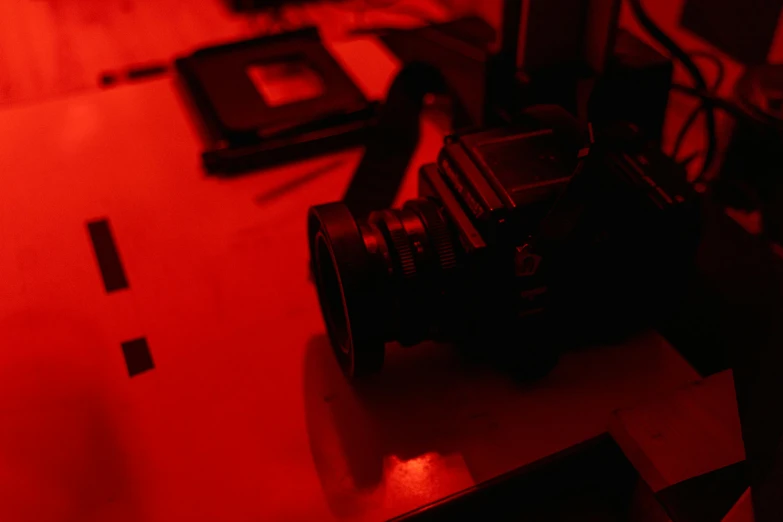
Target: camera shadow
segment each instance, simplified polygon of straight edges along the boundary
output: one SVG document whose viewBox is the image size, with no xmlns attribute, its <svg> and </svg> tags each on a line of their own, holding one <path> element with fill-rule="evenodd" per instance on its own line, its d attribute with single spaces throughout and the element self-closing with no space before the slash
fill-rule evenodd
<svg viewBox="0 0 783 522">
<path fill-rule="evenodd" d="M 391 462 L 405 462 L 433 453 L 448 460 L 461 462 L 461 456 L 475 438 L 471 436 L 470 420 L 480 416 L 485 403 L 481 398 L 492 394 L 486 383 L 498 383 L 497 374 L 491 379 L 482 379 L 492 368 L 459 354 L 452 346 L 429 343 L 406 349 L 397 345 L 387 345 L 385 365 L 382 372 L 362 381 L 351 383 L 342 375 L 327 337 L 322 334 L 311 339 L 307 347 L 304 363 L 304 392 L 307 427 L 312 456 L 331 511 L 340 518 L 355 516 L 367 509 L 374 490 L 382 488 Z M 461 470 L 468 477 L 469 470 Z"/>
</svg>

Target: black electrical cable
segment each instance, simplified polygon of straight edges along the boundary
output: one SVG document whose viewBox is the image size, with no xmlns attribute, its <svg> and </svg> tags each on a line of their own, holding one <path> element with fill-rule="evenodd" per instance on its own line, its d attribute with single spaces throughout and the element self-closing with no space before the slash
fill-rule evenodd
<svg viewBox="0 0 783 522">
<path fill-rule="evenodd" d="M 372 11 L 383 11 L 387 13 L 408 16 L 426 24 L 437 24 L 438 21 L 427 14 L 426 11 L 414 5 L 407 5 L 401 0 L 364 0 L 363 5 L 358 7 L 354 6 L 350 7 L 342 6 L 343 10 L 351 13 L 363 15 Z"/>
<path fill-rule="evenodd" d="M 699 99 L 716 109 L 719 109 L 727 113 L 736 118 L 748 117 L 741 107 L 727 99 L 721 98 L 709 92 L 704 91 L 688 86 L 677 84 L 673 84 L 671 88 L 674 91 L 689 95 Z"/>
<path fill-rule="evenodd" d="M 693 51 L 688 53 L 691 59 L 698 58 L 703 58 L 710 62 L 715 66 L 716 72 L 716 77 L 711 90 L 716 93 L 722 85 L 725 78 L 725 66 L 722 59 L 716 54 L 706 51 Z"/>
<path fill-rule="evenodd" d="M 698 158 L 701 153 L 700 151 L 696 151 L 698 152 L 694 152 L 689 155 L 684 159 L 678 162 L 681 165 L 686 168 L 695 160 Z"/>
<path fill-rule="evenodd" d="M 704 102 L 702 101 L 699 106 L 692 110 L 681 127 L 674 142 L 670 156 L 676 161 L 686 137 L 690 129 L 696 121 L 704 107 Z"/>
<path fill-rule="evenodd" d="M 629 0 L 629 4 L 637 20 L 644 29 L 665 48 L 684 66 L 692 78 L 696 89 L 705 93 L 710 90 L 701 72 L 689 55 L 670 38 L 647 14 L 642 5 L 640 0 Z M 707 141 L 708 143 L 704 161 L 698 177 L 702 177 L 708 170 L 716 156 L 717 142 L 714 108 L 711 104 L 711 98 L 705 97 L 703 99 L 705 105 Z"/>
<path fill-rule="evenodd" d="M 699 115 L 705 108 L 703 101 L 699 106 L 693 109 L 680 129 L 673 145 L 671 155 L 675 160 L 678 158 L 680 150 L 690 129 L 696 121 Z M 717 95 L 725 77 L 725 68 L 723 62 L 718 56 L 708 52 L 700 51 L 690 53 L 691 59 L 698 58 L 706 58 L 716 66 L 716 78 L 710 90 L 713 95 Z"/>
</svg>

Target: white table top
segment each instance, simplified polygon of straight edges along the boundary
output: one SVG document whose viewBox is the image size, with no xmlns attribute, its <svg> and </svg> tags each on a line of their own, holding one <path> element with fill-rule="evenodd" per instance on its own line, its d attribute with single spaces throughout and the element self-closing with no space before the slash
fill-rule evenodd
<svg viewBox="0 0 783 522">
<path fill-rule="evenodd" d="M 201 169 L 195 129 L 169 77 L 145 83 L 4 111 L 0 120 L 0 238 L 0 486 L 0 520 L 45 522 L 54 520 L 117 521 L 377 520 L 400 514 L 605 431 L 611 411 L 692 381 L 698 376 L 662 338 L 651 332 L 621 346 L 598 347 L 567 354 L 553 373 L 541 382 L 522 387 L 488 369 L 462 365 L 447 347 L 391 348 L 388 364 L 372 388 L 359 393 L 343 380 L 328 348 L 313 287 L 307 280 L 306 210 L 310 205 L 340 198 L 361 152 L 348 151 L 231 180 L 208 179 Z M 106 295 L 84 225 L 95 218 L 109 218 L 131 288 Z M 119 343 L 139 336 L 147 337 L 156 368 L 129 379 Z M 425 120 L 422 143 L 411 170 L 436 158 L 443 132 Z M 328 173 L 275 199 L 263 196 L 324 165 Z M 389 77 L 389 68 L 375 71 L 378 89 Z M 416 177 L 411 174 L 402 195 L 413 196 Z"/>
</svg>

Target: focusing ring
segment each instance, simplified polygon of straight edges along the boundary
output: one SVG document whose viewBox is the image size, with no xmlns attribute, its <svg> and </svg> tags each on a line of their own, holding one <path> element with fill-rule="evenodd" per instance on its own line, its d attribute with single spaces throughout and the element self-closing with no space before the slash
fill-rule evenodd
<svg viewBox="0 0 783 522">
<path fill-rule="evenodd" d="M 446 224 L 442 216 L 434 203 L 426 199 L 422 198 L 406 202 L 403 207 L 416 213 L 423 223 L 428 233 L 431 244 L 435 251 L 440 268 L 445 272 L 454 269 L 457 265 L 456 253 Z"/>
<path fill-rule="evenodd" d="M 385 210 L 372 213 L 369 218 L 370 223 L 375 223 L 393 245 L 390 249 L 394 254 L 398 267 L 397 278 L 398 284 L 394 285 L 394 291 L 390 294 L 395 302 L 391 313 L 393 338 L 404 346 L 411 346 L 420 342 L 425 338 L 429 329 L 430 316 L 426 304 L 426 293 L 428 265 L 426 253 L 428 249 L 424 248 L 424 252 L 420 252 L 412 245 L 416 242 L 427 242 L 426 229 L 416 213 L 407 210 L 408 216 L 399 210 Z M 411 217 L 414 222 L 410 222 L 406 223 Z"/>
<path fill-rule="evenodd" d="M 397 263 L 403 278 L 408 279 L 416 276 L 417 271 L 414 254 L 405 229 L 400 219 L 393 210 L 380 210 L 370 214 L 368 221 L 378 227 L 392 244 L 393 258 Z"/>
</svg>

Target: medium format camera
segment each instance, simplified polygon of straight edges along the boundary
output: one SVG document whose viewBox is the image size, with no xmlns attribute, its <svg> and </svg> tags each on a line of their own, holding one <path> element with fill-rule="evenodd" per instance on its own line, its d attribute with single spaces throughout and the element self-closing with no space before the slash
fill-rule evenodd
<svg viewBox="0 0 783 522">
<path fill-rule="evenodd" d="M 515 125 L 448 137 L 436 163 L 420 170 L 420 198 L 406 202 L 401 209 L 378 209 L 366 217 L 356 217 L 343 202 L 311 207 L 308 224 L 312 267 L 326 327 L 337 359 L 347 377 L 356 377 L 381 370 L 388 341 L 411 347 L 426 340 L 446 341 L 491 354 L 509 369 L 533 377 L 549 371 L 563 348 L 580 341 L 602 339 L 656 322 L 680 290 L 682 277 L 691 263 L 698 233 L 698 209 L 684 170 L 644 139 L 633 125 L 620 125 L 593 135 L 592 128 L 583 129 L 566 111 L 553 106 L 531 107 Z"/>
</svg>

